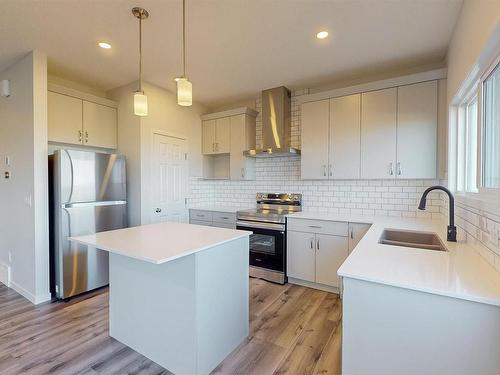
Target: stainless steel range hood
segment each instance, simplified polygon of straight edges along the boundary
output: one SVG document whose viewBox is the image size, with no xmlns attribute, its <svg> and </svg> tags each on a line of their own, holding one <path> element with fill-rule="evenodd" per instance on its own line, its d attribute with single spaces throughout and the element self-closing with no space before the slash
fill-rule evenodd
<svg viewBox="0 0 500 375">
<path fill-rule="evenodd" d="M 244 152 L 244 156 L 257 157 L 267 157 L 290 156 L 299 155 L 301 150 L 291 147 L 291 105 L 290 92 L 285 86 L 274 88 L 262 91 L 262 147 L 254 150 L 248 150 Z"/>
</svg>

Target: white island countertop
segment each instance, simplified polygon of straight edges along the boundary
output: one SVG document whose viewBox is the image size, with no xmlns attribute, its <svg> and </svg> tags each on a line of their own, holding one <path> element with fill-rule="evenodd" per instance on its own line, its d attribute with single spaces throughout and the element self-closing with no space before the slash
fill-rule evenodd
<svg viewBox="0 0 500 375">
<path fill-rule="evenodd" d="M 156 264 L 161 264 L 234 240 L 250 235 L 251 232 L 246 231 L 170 222 L 146 225 L 104 232 L 83 236 L 71 237 L 70 241 L 92 246 L 110 252 Z"/>
<path fill-rule="evenodd" d="M 482 257 L 472 244 L 459 239 L 456 243 L 446 241 L 447 218 L 432 219 L 424 219 L 393 217 L 372 217 L 341 215 L 306 212 L 288 215 L 289 218 L 352 222 L 373 224 L 368 231 L 338 270 L 340 276 L 441 295 L 493 305 L 500 306 L 500 273 Z M 437 251 L 389 245 L 378 243 L 384 229 L 396 229 L 433 232 L 438 235 L 448 251 Z"/>
</svg>

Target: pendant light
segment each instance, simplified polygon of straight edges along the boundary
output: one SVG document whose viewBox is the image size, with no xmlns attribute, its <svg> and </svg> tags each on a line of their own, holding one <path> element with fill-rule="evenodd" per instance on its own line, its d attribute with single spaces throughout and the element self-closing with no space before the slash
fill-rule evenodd
<svg viewBox="0 0 500 375">
<path fill-rule="evenodd" d="M 134 94 L 134 114 L 138 116 L 148 116 L 148 108 L 147 97 L 144 93 L 142 86 L 142 19 L 148 19 L 149 15 L 148 11 L 142 8 L 138 7 L 134 7 L 132 10 L 132 14 L 139 20 L 139 73 L 138 90 Z"/>
<path fill-rule="evenodd" d="M 183 16 L 182 23 L 182 32 L 183 66 L 183 72 L 182 76 L 175 79 L 177 83 L 177 94 L 178 104 L 182 106 L 192 106 L 192 83 L 188 79 L 186 75 L 186 62 L 185 31 L 185 4 L 186 0 L 183 0 L 183 8 L 182 12 Z"/>
</svg>

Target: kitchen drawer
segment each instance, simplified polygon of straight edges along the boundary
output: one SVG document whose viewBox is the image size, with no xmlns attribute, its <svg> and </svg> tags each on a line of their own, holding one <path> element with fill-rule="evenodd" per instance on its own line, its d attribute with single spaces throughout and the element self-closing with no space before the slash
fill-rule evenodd
<svg viewBox="0 0 500 375">
<path fill-rule="evenodd" d="M 212 226 L 212 222 L 206 221 L 196 220 L 190 219 L 190 224 L 201 225 L 208 226 Z"/>
<path fill-rule="evenodd" d="M 212 222 L 213 219 L 212 218 L 213 213 L 211 211 L 197 210 L 190 210 L 190 219 L 193 220 L 198 220 Z"/>
<path fill-rule="evenodd" d="M 348 222 L 327 221 L 321 220 L 301 219 L 287 218 L 287 229 L 294 231 L 332 235 L 343 236 L 348 237 Z"/>
<path fill-rule="evenodd" d="M 225 223 L 235 225 L 236 221 L 236 214 L 234 213 L 216 212 L 212 212 L 212 219 L 214 223 Z"/>
<path fill-rule="evenodd" d="M 213 222 L 212 226 L 215 227 L 225 228 L 232 229 L 236 229 L 236 223 L 229 223 Z"/>
</svg>

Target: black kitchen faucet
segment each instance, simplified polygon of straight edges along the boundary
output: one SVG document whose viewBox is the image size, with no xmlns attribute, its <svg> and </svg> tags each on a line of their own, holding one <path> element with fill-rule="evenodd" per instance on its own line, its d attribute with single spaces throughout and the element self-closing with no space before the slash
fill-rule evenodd
<svg viewBox="0 0 500 375">
<path fill-rule="evenodd" d="M 454 198 L 451 192 L 446 187 L 440 186 L 433 186 L 426 189 L 423 194 L 418 205 L 418 209 L 425 210 L 426 204 L 426 198 L 429 193 L 434 190 L 439 190 L 443 191 L 448 194 L 449 200 L 449 224 L 447 228 L 447 241 L 456 242 L 456 238 L 457 234 L 456 227 L 454 224 Z"/>
</svg>

